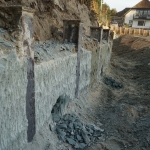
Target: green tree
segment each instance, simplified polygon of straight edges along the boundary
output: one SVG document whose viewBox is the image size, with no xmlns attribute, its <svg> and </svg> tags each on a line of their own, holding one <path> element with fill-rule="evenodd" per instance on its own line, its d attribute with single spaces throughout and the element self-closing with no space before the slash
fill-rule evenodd
<svg viewBox="0 0 150 150">
<path fill-rule="evenodd" d="M 114 8 L 112 9 L 111 10 L 111 16 L 115 16 L 117 12 L 118 11 Z"/>
</svg>

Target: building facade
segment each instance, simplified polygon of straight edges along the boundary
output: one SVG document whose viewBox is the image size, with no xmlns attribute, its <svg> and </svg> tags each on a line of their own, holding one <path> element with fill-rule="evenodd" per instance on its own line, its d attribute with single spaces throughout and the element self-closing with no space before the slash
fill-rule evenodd
<svg viewBox="0 0 150 150">
<path fill-rule="evenodd" d="M 128 25 L 129 27 L 138 28 L 142 28 L 149 29 L 150 27 L 150 1 L 148 0 L 143 0 L 137 4 L 133 7 L 125 14 L 124 15 L 124 24 Z"/>
</svg>

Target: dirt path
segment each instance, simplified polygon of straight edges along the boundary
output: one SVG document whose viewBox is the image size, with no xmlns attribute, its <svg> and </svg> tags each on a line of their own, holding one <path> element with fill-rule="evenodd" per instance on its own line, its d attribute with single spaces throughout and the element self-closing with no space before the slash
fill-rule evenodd
<svg viewBox="0 0 150 150">
<path fill-rule="evenodd" d="M 105 129 L 101 142 L 89 148 L 89 150 L 150 150 L 150 63 L 150 49 L 146 48 L 138 49 L 134 49 L 130 47 L 132 43 L 126 43 L 125 40 L 126 37 L 123 37 L 121 42 L 121 39 L 115 40 L 114 44 L 111 63 L 110 67 L 104 77 L 105 78 L 107 77 L 108 82 L 103 82 L 99 88 L 101 92 L 99 96 L 99 101 L 95 100 L 95 102 L 91 104 L 95 113 L 92 113 L 96 115 L 94 122 L 98 121 L 102 124 L 101 127 Z M 124 85 L 123 87 L 118 89 L 116 83 Z M 132 38 L 132 42 L 137 41 L 137 38 Z M 92 91 L 91 100 L 93 96 L 96 94 Z"/>
</svg>

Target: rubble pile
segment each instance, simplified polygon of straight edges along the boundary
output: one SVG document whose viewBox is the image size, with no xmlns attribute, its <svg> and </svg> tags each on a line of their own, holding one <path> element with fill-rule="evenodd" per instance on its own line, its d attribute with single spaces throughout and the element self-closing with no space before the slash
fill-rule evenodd
<svg viewBox="0 0 150 150">
<path fill-rule="evenodd" d="M 54 131 L 58 134 L 58 138 L 62 141 L 68 143 L 74 147 L 74 148 L 79 149 L 84 149 L 86 147 L 91 145 L 101 139 L 101 135 L 104 130 L 100 128 L 90 124 L 88 125 L 84 125 L 76 115 L 66 114 L 57 122 L 54 130 L 53 130 L 51 125 L 50 124 L 50 129 Z"/>
</svg>

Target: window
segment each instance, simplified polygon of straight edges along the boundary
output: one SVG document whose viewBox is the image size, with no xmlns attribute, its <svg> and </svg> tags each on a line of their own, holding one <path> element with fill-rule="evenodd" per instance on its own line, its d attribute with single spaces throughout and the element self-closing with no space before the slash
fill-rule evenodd
<svg viewBox="0 0 150 150">
<path fill-rule="evenodd" d="M 138 10 L 136 10 L 136 14 L 139 14 L 140 11 Z"/>
<path fill-rule="evenodd" d="M 147 10 L 144 11 L 144 16 L 148 15 L 147 14 Z"/>
<path fill-rule="evenodd" d="M 139 13 L 140 16 L 144 15 L 143 14 L 143 10 L 140 10 Z"/>
<path fill-rule="evenodd" d="M 147 15 L 147 10 L 144 10 L 144 15 Z"/>
<path fill-rule="evenodd" d="M 134 20 L 129 20 L 129 27 L 132 27 L 133 21 Z"/>
<path fill-rule="evenodd" d="M 138 21 L 138 26 L 145 26 L 145 21 Z"/>
</svg>

